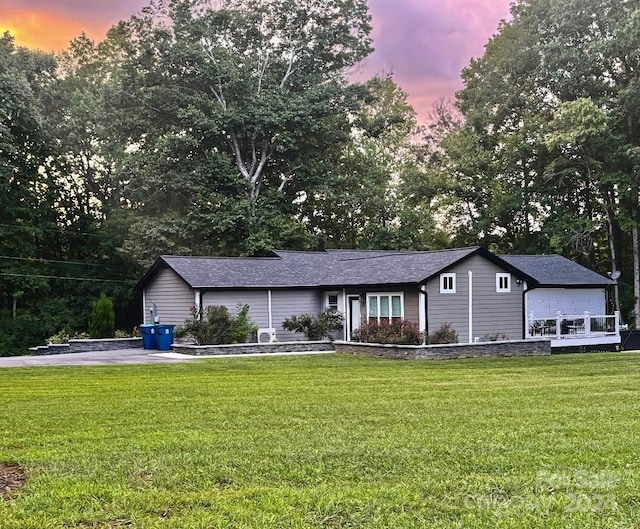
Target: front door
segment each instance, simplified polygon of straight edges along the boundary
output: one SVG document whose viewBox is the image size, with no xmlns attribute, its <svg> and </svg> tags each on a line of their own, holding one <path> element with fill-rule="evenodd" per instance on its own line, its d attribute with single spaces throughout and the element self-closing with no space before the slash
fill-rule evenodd
<svg viewBox="0 0 640 529">
<path fill-rule="evenodd" d="M 361 315 L 360 300 L 359 296 L 348 296 L 349 310 L 348 321 L 347 336 L 347 340 L 350 341 L 352 332 L 356 330 L 360 327 L 361 321 Z"/>
</svg>

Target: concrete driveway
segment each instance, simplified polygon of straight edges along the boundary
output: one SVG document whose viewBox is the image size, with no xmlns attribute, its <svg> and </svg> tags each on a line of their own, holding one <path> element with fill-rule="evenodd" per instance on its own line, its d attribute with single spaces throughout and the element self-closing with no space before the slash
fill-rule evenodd
<svg viewBox="0 0 640 529">
<path fill-rule="evenodd" d="M 77 353 L 68 353 L 52 355 L 0 357 L 0 367 L 51 366 L 107 365 L 121 364 L 177 363 L 190 361 L 195 358 L 170 352 L 164 353 L 139 348 L 133 349 Z"/>
</svg>

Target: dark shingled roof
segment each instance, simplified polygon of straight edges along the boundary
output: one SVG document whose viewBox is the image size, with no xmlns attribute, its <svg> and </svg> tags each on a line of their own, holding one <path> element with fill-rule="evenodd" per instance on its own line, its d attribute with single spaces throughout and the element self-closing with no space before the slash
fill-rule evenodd
<svg viewBox="0 0 640 529">
<path fill-rule="evenodd" d="M 324 252 L 299 252 L 277 251 L 273 252 L 280 257 L 287 268 L 308 270 L 314 268 L 319 286 L 371 285 L 419 283 L 432 276 L 448 268 L 480 250 L 478 247 L 423 252 L 399 251 L 386 251 L 328 250 Z"/>
<path fill-rule="evenodd" d="M 423 252 L 332 250 L 316 252 L 273 251 L 275 257 L 241 257 L 237 258 L 211 257 L 163 256 L 149 269 L 137 287 L 143 287 L 160 268 L 168 266 L 193 288 L 258 288 L 315 287 L 398 284 L 419 283 L 481 250 L 478 246 L 469 248 Z"/>
<path fill-rule="evenodd" d="M 613 284 L 611 280 L 558 255 L 534 256 L 503 255 L 498 257 L 479 247 L 464 248 L 424 252 L 412 251 L 388 251 L 330 250 L 318 252 L 273 251 L 271 257 L 207 257 L 163 256 L 159 258 L 138 283 L 137 288 L 143 288 L 155 275 L 159 269 L 169 267 L 193 288 L 285 288 L 308 287 L 342 287 L 347 286 L 421 284 L 470 257 L 479 254 L 535 286 L 603 286 Z"/>
<path fill-rule="evenodd" d="M 570 260 L 559 255 L 500 255 L 500 258 L 509 263 L 534 279 L 541 286 L 601 286 L 614 285 L 614 281 Z"/>
</svg>

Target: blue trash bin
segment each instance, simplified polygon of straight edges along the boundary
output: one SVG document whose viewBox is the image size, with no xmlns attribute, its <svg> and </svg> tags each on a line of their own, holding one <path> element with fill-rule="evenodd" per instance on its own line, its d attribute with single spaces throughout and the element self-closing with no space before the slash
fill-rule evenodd
<svg viewBox="0 0 640 529">
<path fill-rule="evenodd" d="M 143 348 L 147 350 L 153 350 L 157 348 L 156 341 L 156 330 L 154 324 L 140 324 L 139 327 L 142 336 L 143 344 Z"/>
<path fill-rule="evenodd" d="M 175 325 L 156 325 L 156 341 L 157 349 L 165 351 L 171 350 L 171 345 L 173 342 L 173 332 Z"/>
</svg>

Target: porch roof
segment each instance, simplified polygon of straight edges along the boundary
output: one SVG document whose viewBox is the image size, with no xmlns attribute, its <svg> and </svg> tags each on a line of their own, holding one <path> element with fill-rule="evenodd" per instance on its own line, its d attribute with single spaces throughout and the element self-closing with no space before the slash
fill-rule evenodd
<svg viewBox="0 0 640 529">
<path fill-rule="evenodd" d="M 537 282 L 539 287 L 578 287 L 582 286 L 591 287 L 615 285 L 614 281 L 560 255 L 499 255 L 502 259 L 533 278 Z"/>
</svg>

